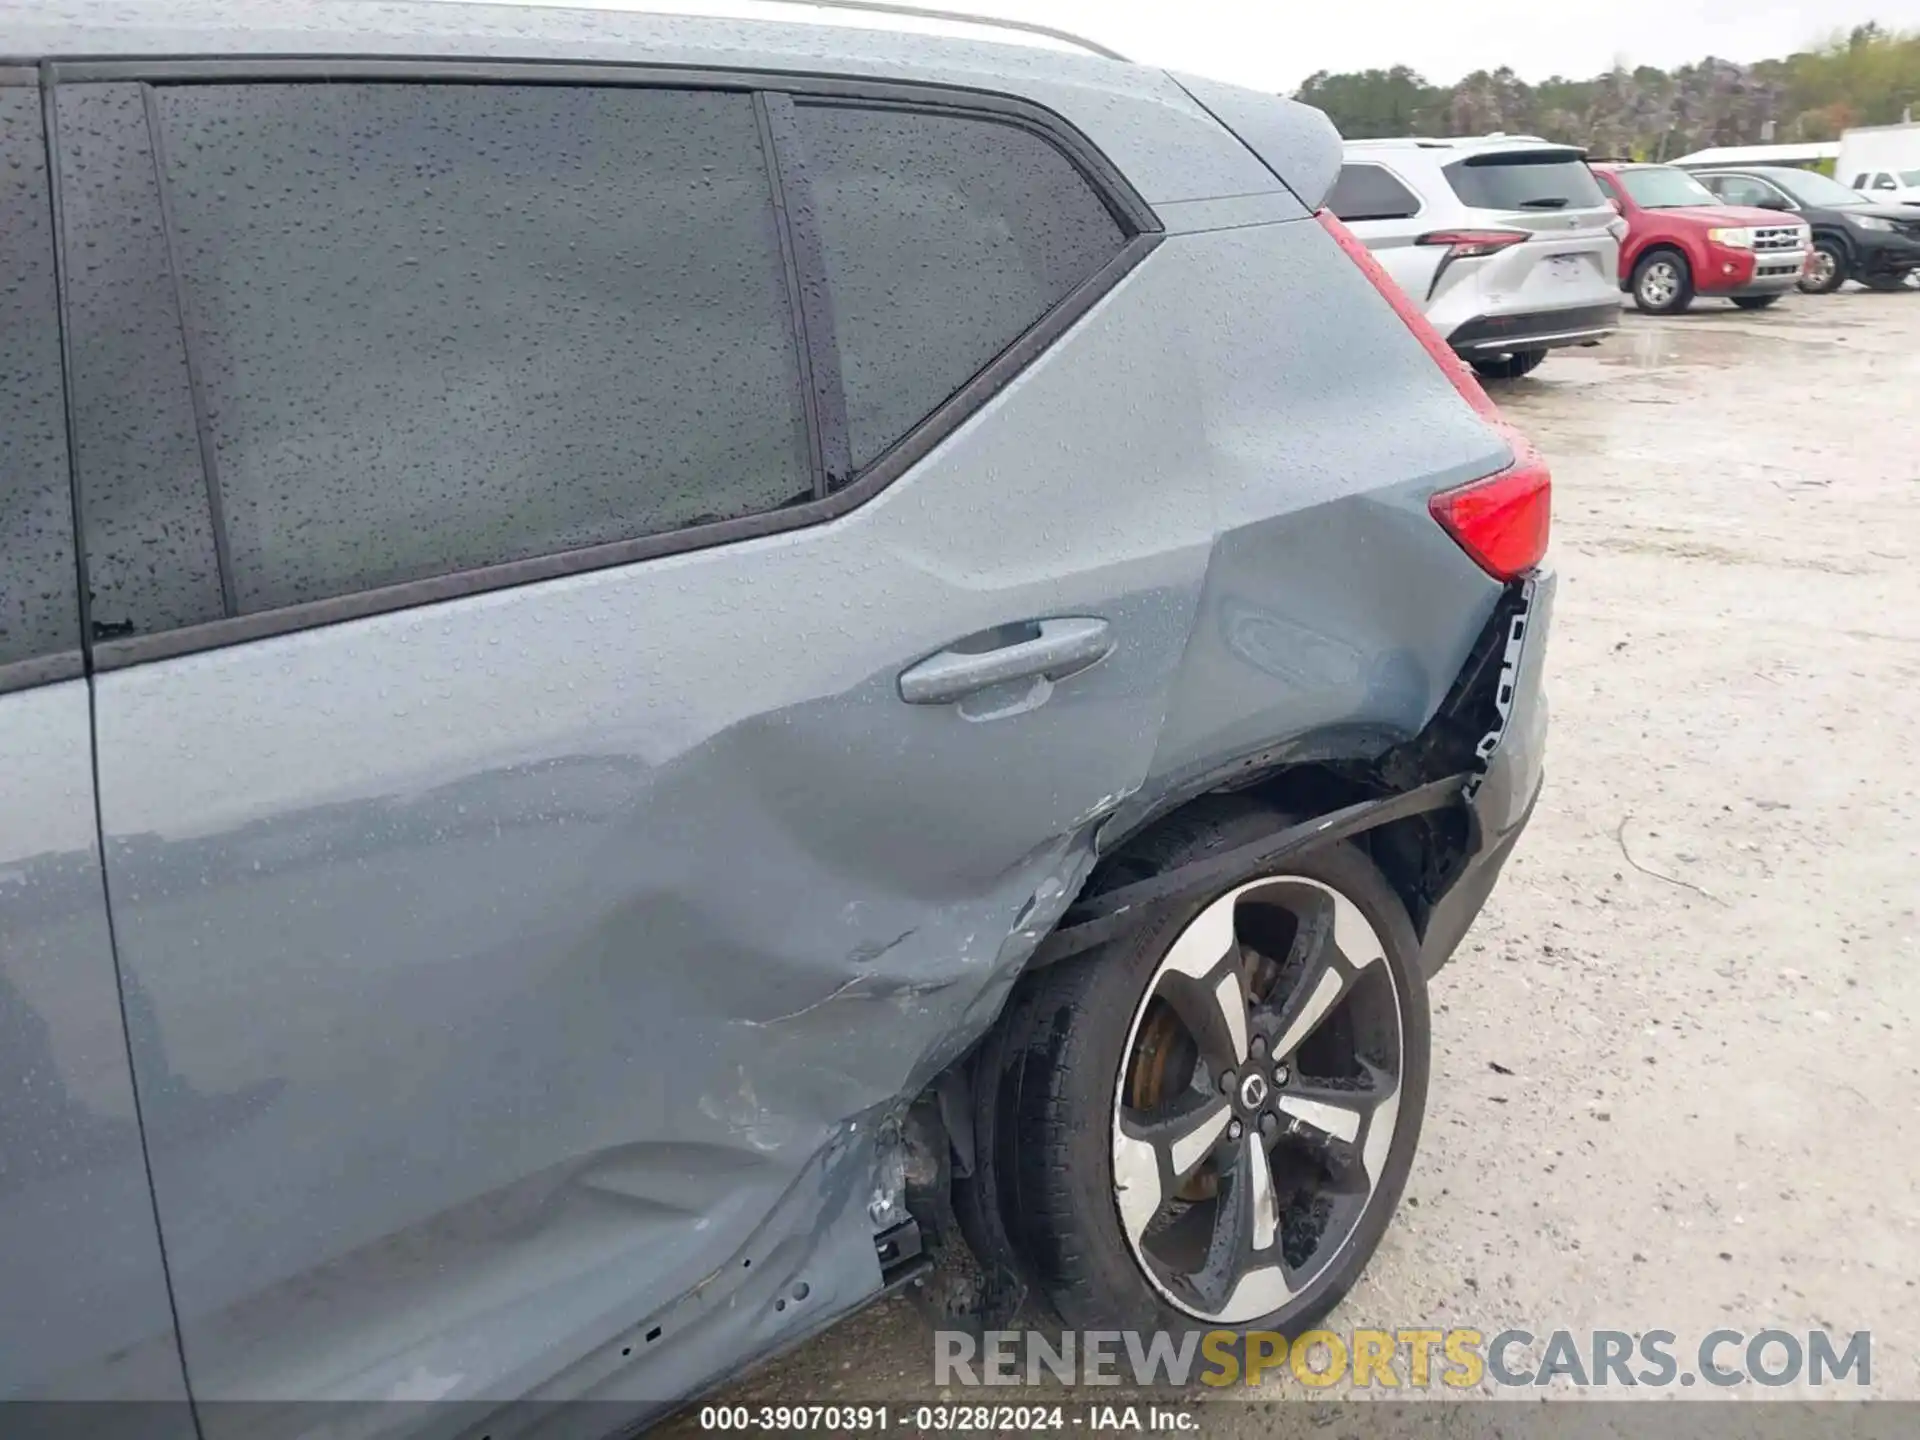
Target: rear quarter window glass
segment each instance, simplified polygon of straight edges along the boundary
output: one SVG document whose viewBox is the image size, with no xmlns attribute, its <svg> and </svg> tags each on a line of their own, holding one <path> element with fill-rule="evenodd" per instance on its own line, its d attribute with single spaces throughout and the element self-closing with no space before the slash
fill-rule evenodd
<svg viewBox="0 0 1920 1440">
<path fill-rule="evenodd" d="M 1344 165 L 1328 200 L 1328 207 L 1342 221 L 1359 221 L 1407 218 L 1417 213 L 1420 207 L 1419 199 L 1393 175 L 1380 166 L 1365 164 Z"/>
<path fill-rule="evenodd" d="M 1476 156 L 1447 165 L 1444 172 L 1458 199 L 1469 207 L 1494 210 L 1595 208 L 1606 203 L 1593 175 L 1583 160 L 1561 152 L 1520 153 Z"/>
<path fill-rule="evenodd" d="M 1127 237 L 1101 198 L 1055 145 L 1021 126 L 988 119 L 896 109 L 800 104 L 796 124 L 831 293 L 853 464 L 858 469 L 872 462 L 1121 250 Z"/>
<path fill-rule="evenodd" d="M 754 105 L 747 94 L 594 87 L 442 84 L 261 84 L 163 87 L 156 91 L 173 234 L 242 613 L 748 515 L 811 498 L 813 486 L 791 309 Z"/>
<path fill-rule="evenodd" d="M 75 566 L 51 216 L 39 90 L 31 87 L 0 85 L 0 665 L 78 648 Z"/>
</svg>

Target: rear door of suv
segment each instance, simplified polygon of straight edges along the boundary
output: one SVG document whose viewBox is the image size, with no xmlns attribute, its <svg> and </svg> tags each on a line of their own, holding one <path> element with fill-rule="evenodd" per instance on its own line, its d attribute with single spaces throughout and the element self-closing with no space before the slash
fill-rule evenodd
<svg viewBox="0 0 1920 1440">
<path fill-rule="evenodd" d="M 997 1006 L 998 947 L 1044 931 L 1077 887 L 1089 827 L 1144 777 L 1206 563 L 1206 506 L 1154 424 L 1155 367 L 1067 328 L 1152 248 L 1152 215 L 1048 117 L 972 97 L 754 92 L 739 78 L 579 85 L 567 69 L 499 66 L 405 74 L 327 65 L 90 66 L 55 89 L 105 864 L 159 1216 L 190 1384 L 200 1401 L 674 1395 L 721 1362 L 798 1334 L 878 1285 L 869 1200 L 877 1118 Z M 285 1434 L 310 1413 L 204 1408 L 210 1433 Z M 1096 522 L 1111 477 L 1139 512 Z M 1089 392 L 1123 422 L 1080 433 Z"/>
</svg>

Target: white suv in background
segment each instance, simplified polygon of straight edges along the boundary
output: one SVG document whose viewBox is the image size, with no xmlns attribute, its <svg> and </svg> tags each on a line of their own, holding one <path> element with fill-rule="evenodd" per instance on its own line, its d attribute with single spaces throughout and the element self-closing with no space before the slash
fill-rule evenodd
<svg viewBox="0 0 1920 1440">
<path fill-rule="evenodd" d="M 1327 203 L 1415 301 L 1456 352 L 1484 376 L 1513 379 L 1535 369 L 1550 348 L 1596 343 L 1618 326 L 1618 249 L 1625 226 L 1590 173 L 1581 150 L 1528 136 L 1493 136 L 1449 139 L 1375 139 L 1346 141 L 1342 172 Z"/>
</svg>

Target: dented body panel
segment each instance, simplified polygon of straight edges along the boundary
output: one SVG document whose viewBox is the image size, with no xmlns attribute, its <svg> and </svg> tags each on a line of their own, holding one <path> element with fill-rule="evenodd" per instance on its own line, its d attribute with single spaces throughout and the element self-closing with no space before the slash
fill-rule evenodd
<svg viewBox="0 0 1920 1440">
<path fill-rule="evenodd" d="M 385 1397 L 431 1383 L 449 1396 L 521 1394 L 550 1358 L 610 1344 L 709 1277 L 741 1266 L 749 1236 L 823 1151 L 864 1175 L 879 1114 L 930 1079 L 992 1018 L 1021 956 L 1079 885 L 1095 820 L 1144 780 L 1209 553 L 1203 481 L 1148 403 L 1153 374 L 1079 331 L 908 478 L 842 521 L 772 538 L 111 673 L 97 679 L 103 820 L 125 965 L 154 998 L 135 1061 L 197 1089 L 258 1094 L 259 1106 L 220 1134 L 153 1149 L 154 1182 L 197 1396 Z M 897 674 L 956 639 L 1024 615 L 1100 614 L 1120 639 L 1115 653 L 1030 709 L 996 716 L 900 703 Z M 794 1326 L 834 1294 L 801 1247 L 789 1264 L 821 1299 L 787 1309 Z M 1096 518 L 1091 475 L 1133 497 Z M 1007 477 L 991 508 L 974 493 L 980 474 Z M 1113 423 L 1075 426 L 1097 394 Z M 156 1084 L 148 1108 L 164 1117 L 175 1093 Z M 803 1206 L 808 1233 L 833 1220 Z"/>
<path fill-rule="evenodd" d="M 977 1041 L 1096 863 L 1103 825 L 1178 803 L 1243 763 L 1371 759 L 1420 732 L 1448 691 L 1501 592 L 1426 514 L 1432 492 L 1502 467 L 1508 453 L 1271 168 L 1167 75 L 1107 61 L 882 34 L 585 12 L 319 5 L 263 11 L 171 6 L 161 22 L 100 27 L 35 8 L 23 30 L 35 53 L 460 55 L 896 77 L 1010 93 L 1064 115 L 1161 213 L 1165 238 L 1054 344 L 899 479 L 857 509 L 811 527 L 99 672 L 91 680 L 101 828 L 131 1052 L 186 1374 L 208 1439 L 478 1426 L 499 1439 L 561 1422 L 527 1400 L 604 1399 L 641 1418 L 871 1299 L 884 1283 L 873 1237 L 904 1218 L 897 1129 L 911 1100 Z M 944 706 L 902 703 L 900 674 L 975 635 L 1052 616 L 1104 620 L 1115 648 L 1090 669 Z M 1326 165 L 1303 122 L 1262 149 L 1310 193 Z M 390 1400 L 468 1401 L 423 1414 Z"/>
</svg>

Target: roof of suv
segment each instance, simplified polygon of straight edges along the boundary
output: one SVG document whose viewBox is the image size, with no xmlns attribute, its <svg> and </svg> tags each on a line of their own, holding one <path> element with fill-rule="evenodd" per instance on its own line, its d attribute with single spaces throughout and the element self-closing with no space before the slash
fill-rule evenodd
<svg viewBox="0 0 1920 1440">
<path fill-rule="evenodd" d="M 156 58 L 282 60 L 323 57 L 455 62 L 589 62 L 918 82 L 1018 96 L 1060 113 L 1103 149 L 1150 204 L 1285 190 L 1276 176 L 1164 70 L 1034 41 L 1021 31 L 936 11 L 939 28 L 966 32 L 970 38 L 869 27 L 864 12 L 855 23 L 823 23 L 818 7 L 737 0 L 686 0 L 775 18 L 741 19 L 555 4 L 446 3 L 442 0 L 121 0 L 109 5 L 83 0 L 0 0 L 0 64 L 53 58 L 81 62 Z M 893 15 L 871 12 L 872 25 L 896 23 Z M 927 17 L 898 16 L 904 28 Z"/>
<path fill-rule="evenodd" d="M 855 0 L 767 0 L 724 6 L 697 0 L 676 11 L 671 0 L 656 5 L 532 0 L 528 3 L 425 0 L 128 0 L 102 7 L 79 0 L 3 0 L 0 9 L 0 57 L 72 57 L 357 54 L 413 57 L 512 53 L 519 58 L 653 59 L 677 43 L 758 57 L 770 51 L 897 70 L 924 60 L 1009 74 L 1072 74 L 1084 81 L 1091 69 L 1108 72 L 1109 83 L 1125 89 L 1128 75 L 1157 76 L 1090 42 L 1045 27 Z"/>
<path fill-rule="evenodd" d="M 1783 175 L 1791 177 L 1808 173 L 1798 167 L 1756 164 L 1719 163 L 1682 166 L 1677 167 L 1696 173 L 1705 172 L 1736 172 L 1766 177 Z"/>
</svg>

